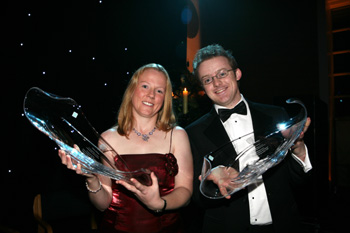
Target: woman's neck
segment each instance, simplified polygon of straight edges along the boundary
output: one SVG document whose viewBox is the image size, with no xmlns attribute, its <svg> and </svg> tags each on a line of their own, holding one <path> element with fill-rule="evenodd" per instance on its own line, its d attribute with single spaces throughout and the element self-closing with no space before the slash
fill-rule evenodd
<svg viewBox="0 0 350 233">
<path fill-rule="evenodd" d="M 133 127 L 134 128 L 138 131 L 142 133 L 147 133 L 152 130 L 156 127 L 156 122 L 157 118 L 155 117 L 153 118 L 134 118 Z"/>
</svg>

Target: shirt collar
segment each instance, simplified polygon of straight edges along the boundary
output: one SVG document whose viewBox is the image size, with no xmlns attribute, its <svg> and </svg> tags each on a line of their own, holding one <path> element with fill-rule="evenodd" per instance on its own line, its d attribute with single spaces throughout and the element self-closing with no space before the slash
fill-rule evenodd
<svg viewBox="0 0 350 233">
<path fill-rule="evenodd" d="M 220 105 L 216 104 L 214 104 L 214 107 L 216 111 L 216 113 L 218 113 L 218 109 L 221 109 L 219 108 L 224 109 L 229 109 L 226 107 L 224 107 Z M 237 103 L 234 107 L 240 103 L 240 102 L 244 101 L 247 106 L 248 106 L 246 101 L 242 94 L 241 93 L 241 98 L 239 102 L 237 102 Z"/>
</svg>

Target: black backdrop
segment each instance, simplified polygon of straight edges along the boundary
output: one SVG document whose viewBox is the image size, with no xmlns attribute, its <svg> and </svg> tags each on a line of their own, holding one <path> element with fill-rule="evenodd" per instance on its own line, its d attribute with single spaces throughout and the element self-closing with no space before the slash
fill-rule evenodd
<svg viewBox="0 0 350 233">
<path fill-rule="evenodd" d="M 180 86 L 180 76 L 186 71 L 186 25 L 181 19 L 181 15 L 186 5 L 186 0 L 116 1 L 106 0 L 82 1 L 7 1 L 2 3 L 3 20 L 2 47 L 1 119 L 4 127 L 3 152 L 1 162 L 1 178 L 3 187 L 1 203 L 1 221 L 23 231 L 34 228 L 31 215 L 32 202 L 34 195 L 48 189 L 72 189 L 84 186 L 81 180 L 60 165 L 54 143 L 32 126 L 23 115 L 22 104 L 25 93 L 32 85 L 61 96 L 68 96 L 76 100 L 81 106 L 86 116 L 100 133 L 114 124 L 121 98 L 132 72 L 142 65 L 151 62 L 161 63 L 169 72 L 175 89 Z M 318 7 L 325 2 L 321 0 L 294 1 L 260 0 L 247 1 L 239 0 L 200 0 L 201 33 L 203 46 L 214 43 L 218 43 L 231 50 L 236 58 L 242 71 L 241 90 L 245 97 L 255 101 L 270 103 L 285 97 L 305 96 L 307 102 L 310 98 L 319 100 L 319 36 Z M 319 157 L 327 156 L 325 151 Z"/>
</svg>

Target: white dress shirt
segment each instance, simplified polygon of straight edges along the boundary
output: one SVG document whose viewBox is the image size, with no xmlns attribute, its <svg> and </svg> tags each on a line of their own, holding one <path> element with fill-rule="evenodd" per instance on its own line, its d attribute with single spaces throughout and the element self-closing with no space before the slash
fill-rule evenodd
<svg viewBox="0 0 350 233">
<path fill-rule="evenodd" d="M 260 176 L 256 182 L 252 184 L 247 187 L 248 191 L 248 195 L 250 214 L 250 223 L 253 225 L 265 225 L 272 224 L 272 219 L 270 210 L 266 191 L 262 176 Z M 238 138 L 249 133 L 254 132 L 252 120 L 250 111 L 249 106 L 243 96 L 242 94 L 239 102 L 244 101 L 247 107 L 247 115 L 236 114 L 232 114 L 228 120 L 223 123 L 223 125 L 230 139 L 233 140 Z M 234 141 L 233 145 L 237 153 L 241 151 L 248 146 L 255 142 L 254 134 L 253 133 L 243 139 Z M 247 164 L 257 161 L 260 158 L 255 154 L 251 154 L 248 156 L 242 156 L 239 160 L 239 168 L 241 172 Z M 292 155 L 304 169 L 304 172 L 307 172 L 312 169 L 308 154 L 306 152 L 306 157 L 304 162 L 297 157 L 293 153 Z M 226 108 L 215 104 L 214 106 L 217 112 L 221 108 Z"/>
</svg>

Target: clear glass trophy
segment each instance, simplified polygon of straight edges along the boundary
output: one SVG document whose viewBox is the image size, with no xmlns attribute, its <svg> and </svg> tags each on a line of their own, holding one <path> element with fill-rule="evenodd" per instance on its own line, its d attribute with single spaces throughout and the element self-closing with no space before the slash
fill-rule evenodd
<svg viewBox="0 0 350 233">
<path fill-rule="evenodd" d="M 200 192 L 206 197 L 212 199 L 220 199 L 233 194 L 238 191 L 255 182 L 265 172 L 272 167 L 280 163 L 285 157 L 302 131 L 307 119 L 307 111 L 304 105 L 300 100 L 294 99 L 289 99 L 285 102 L 289 104 L 295 103 L 301 106 L 300 112 L 294 117 L 284 122 L 279 122 L 278 124 L 271 126 L 270 131 L 264 137 L 254 141 L 244 149 L 238 152 L 236 156 L 227 156 L 226 149 L 238 140 L 246 140 L 252 136 L 253 132 L 236 139 L 225 144 L 223 146 L 208 154 L 204 158 L 201 175 Z M 247 165 L 238 172 L 237 165 L 242 160 L 249 161 Z"/>
<path fill-rule="evenodd" d="M 115 180 L 124 180 L 130 184 L 130 178 L 135 178 L 144 185 L 151 185 L 150 170 L 144 169 L 134 171 L 130 171 L 126 162 L 116 152 L 99 134 L 85 117 L 80 105 L 70 98 L 60 97 L 50 93 L 45 92 L 37 87 L 33 87 L 26 93 L 23 106 L 25 115 L 32 124 L 56 143 L 61 149 L 71 156 L 74 165 L 80 163 L 82 167 L 82 171 L 86 173 L 97 173 L 111 178 Z M 104 154 L 104 152 L 112 153 L 116 161 L 110 161 Z"/>
</svg>

